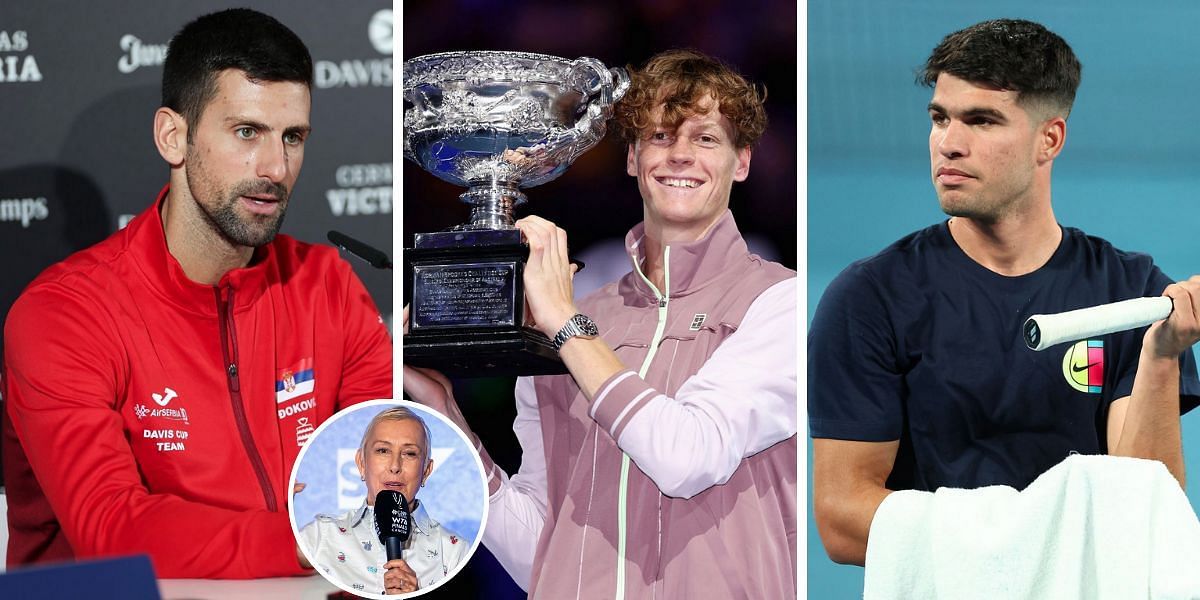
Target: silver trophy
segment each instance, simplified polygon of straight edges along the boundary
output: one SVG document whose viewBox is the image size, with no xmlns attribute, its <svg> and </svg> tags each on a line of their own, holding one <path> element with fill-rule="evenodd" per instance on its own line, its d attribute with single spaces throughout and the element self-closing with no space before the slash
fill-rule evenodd
<svg viewBox="0 0 1200 600">
<path fill-rule="evenodd" d="M 622 68 L 609 69 L 593 58 L 569 60 L 553 56 L 518 52 L 449 52 L 418 57 L 404 62 L 403 94 L 406 105 L 403 127 L 404 155 L 441 179 L 469 188 L 459 198 L 472 207 L 468 222 L 441 232 L 416 234 L 412 248 L 406 252 L 414 284 L 409 334 L 404 338 L 405 362 L 463 376 L 552 374 L 566 371 L 547 337 L 526 325 L 522 274 L 528 251 L 514 225 L 514 207 L 527 201 L 520 190 L 556 179 L 580 156 L 603 138 L 614 104 L 627 90 L 630 78 Z"/>
</svg>

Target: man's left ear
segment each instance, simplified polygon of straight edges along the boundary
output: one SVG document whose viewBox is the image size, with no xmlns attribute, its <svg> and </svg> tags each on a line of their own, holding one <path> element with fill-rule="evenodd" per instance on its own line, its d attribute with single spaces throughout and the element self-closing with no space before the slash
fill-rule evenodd
<svg viewBox="0 0 1200 600">
<path fill-rule="evenodd" d="M 1065 144 L 1066 132 L 1066 122 L 1064 117 L 1058 116 L 1049 119 L 1043 123 L 1040 129 L 1038 152 L 1038 162 L 1046 162 L 1054 160 L 1062 150 Z"/>
<path fill-rule="evenodd" d="M 748 177 L 752 152 L 751 147 L 748 146 L 737 150 L 737 165 L 735 171 L 733 180 L 739 182 L 743 181 Z"/>
</svg>

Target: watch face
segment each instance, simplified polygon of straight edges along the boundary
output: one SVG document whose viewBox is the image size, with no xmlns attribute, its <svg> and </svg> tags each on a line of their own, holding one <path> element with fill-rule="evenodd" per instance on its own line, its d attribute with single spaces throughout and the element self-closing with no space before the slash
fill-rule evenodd
<svg viewBox="0 0 1200 600">
<path fill-rule="evenodd" d="M 579 326 L 582 332 L 582 335 L 591 336 L 593 337 L 598 335 L 598 328 L 592 319 L 584 315 L 578 315 L 576 318 L 576 322 Z"/>
<path fill-rule="evenodd" d="M 570 318 L 564 326 L 558 333 L 552 341 L 555 348 L 560 348 L 569 338 L 579 336 L 593 338 L 598 335 L 598 329 L 595 323 L 587 315 L 577 314 Z"/>
</svg>

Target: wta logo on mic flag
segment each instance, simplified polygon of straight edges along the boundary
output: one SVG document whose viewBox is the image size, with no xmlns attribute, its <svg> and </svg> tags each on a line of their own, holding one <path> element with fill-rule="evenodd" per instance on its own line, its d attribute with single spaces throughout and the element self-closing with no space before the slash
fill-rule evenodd
<svg viewBox="0 0 1200 600">
<path fill-rule="evenodd" d="M 1077 391 L 1088 393 L 1102 393 L 1104 377 L 1104 340 L 1082 340 L 1068 348 L 1063 359 L 1063 374 L 1068 384 Z"/>
<path fill-rule="evenodd" d="M 409 504 L 403 494 L 390 490 L 383 490 L 377 493 L 374 507 L 376 535 L 385 543 L 389 543 L 386 538 L 397 537 L 401 543 L 408 540 L 411 534 L 410 526 L 411 516 Z"/>
</svg>

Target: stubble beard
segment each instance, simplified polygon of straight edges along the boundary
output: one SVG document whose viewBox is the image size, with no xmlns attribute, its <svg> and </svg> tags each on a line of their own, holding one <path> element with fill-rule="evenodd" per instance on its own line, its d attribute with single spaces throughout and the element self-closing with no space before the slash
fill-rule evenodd
<svg viewBox="0 0 1200 600">
<path fill-rule="evenodd" d="M 1013 214 L 1019 212 L 1020 206 L 1020 195 L 1016 190 L 1008 189 L 992 189 L 989 194 L 966 194 L 957 190 L 944 190 L 939 193 L 939 202 L 941 210 L 949 216 L 968 219 L 984 224 L 994 224 Z M 947 196 L 953 193 L 960 197 L 950 201 Z"/>
<path fill-rule="evenodd" d="M 228 191 L 223 191 L 206 170 L 199 154 L 190 148 L 186 160 L 191 167 L 187 171 L 187 182 L 190 190 L 206 220 L 213 230 L 228 242 L 234 245 L 257 248 L 270 243 L 278 233 L 283 223 L 291 192 L 283 184 L 259 180 L 244 180 L 236 183 Z M 277 216 L 239 215 L 237 208 L 241 195 L 271 194 L 279 199 L 279 210 Z"/>
<path fill-rule="evenodd" d="M 964 218 L 983 223 L 992 223 L 997 221 L 1001 215 L 997 211 L 995 206 L 981 205 L 977 198 L 969 198 L 954 202 L 948 201 L 944 195 L 939 197 L 940 208 L 945 214 L 951 217 Z"/>
</svg>

